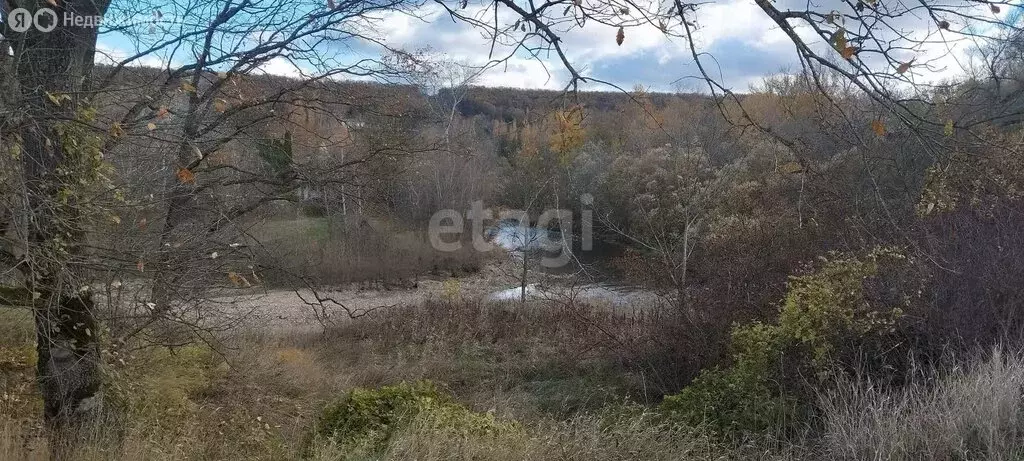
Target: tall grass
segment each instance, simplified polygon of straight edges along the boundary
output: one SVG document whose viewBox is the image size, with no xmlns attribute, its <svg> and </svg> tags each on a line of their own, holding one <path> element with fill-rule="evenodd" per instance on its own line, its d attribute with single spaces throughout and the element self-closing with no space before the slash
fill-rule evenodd
<svg viewBox="0 0 1024 461">
<path fill-rule="evenodd" d="M 1001 460 L 1024 459 L 1024 354 L 1000 349 L 957 368 L 918 373 L 923 377 L 901 388 L 884 388 L 867 381 L 838 383 L 818 396 L 819 420 L 788 440 L 779 434 L 757 434 L 738 442 L 721 438 L 706 427 L 684 425 L 657 410 L 658 392 L 651 372 L 674 350 L 662 346 L 672 331 L 662 327 L 672 319 L 653 313 L 626 317 L 607 310 L 528 303 L 505 306 L 456 299 L 381 310 L 321 333 L 250 332 L 236 336 L 221 355 L 197 345 L 173 350 L 147 348 L 125 358 L 126 364 L 108 364 L 108 389 L 111 417 L 84 434 L 79 445 L 68 448 L 64 459 L 104 460 L 169 459 L 299 459 L 311 453 L 311 459 L 460 460 L 681 460 L 698 459 Z M 447 430 L 435 420 L 416 420 L 396 430 L 382 451 L 356 453 L 320 440 L 307 452 L 309 436 L 320 410 L 353 387 L 370 387 L 428 378 L 441 384 L 460 404 L 477 413 L 489 412 L 517 429 L 485 435 Z M 27 394 L 0 407 L 0 459 L 50 459 L 50 449 L 38 416 L 38 396 L 33 394 L 32 355 L 18 352 L 28 343 L 31 324 L 17 314 L 7 326 L 15 341 L 4 345 L 4 391 Z"/>
<path fill-rule="evenodd" d="M 325 442 L 314 449 L 314 460 L 351 460 L 358 459 L 440 461 L 446 460 L 547 461 L 707 460 L 746 459 L 782 460 L 798 459 L 800 447 L 760 444 L 729 446 L 721 444 L 703 430 L 674 425 L 666 422 L 655 413 L 633 406 L 612 406 L 607 411 L 591 414 L 579 414 L 560 420 L 546 418 L 521 426 L 519 431 L 508 431 L 493 435 L 452 434 L 427 421 L 418 420 L 396 435 L 382 452 L 367 455 L 341 451 L 334 445 Z"/>
<path fill-rule="evenodd" d="M 420 231 L 394 228 L 390 224 L 350 215 L 349 219 L 333 218 L 302 218 L 291 220 L 268 221 L 254 228 L 253 233 L 259 249 L 258 264 L 265 269 L 265 282 L 271 285 L 292 285 L 297 275 L 325 284 L 340 284 L 358 282 L 376 282 L 383 285 L 411 280 L 420 274 L 457 275 L 479 271 L 488 254 L 476 252 L 470 244 L 455 252 L 441 252 L 433 248 L 427 239 L 426 228 Z"/>
<path fill-rule="evenodd" d="M 988 358 L 969 365 L 953 368 L 937 379 L 917 382 L 896 390 L 882 390 L 867 381 L 845 385 L 822 395 L 821 406 L 824 417 L 824 430 L 821 445 L 830 458 L 839 459 L 916 460 L 1024 460 L 1024 354 L 996 348 Z"/>
</svg>

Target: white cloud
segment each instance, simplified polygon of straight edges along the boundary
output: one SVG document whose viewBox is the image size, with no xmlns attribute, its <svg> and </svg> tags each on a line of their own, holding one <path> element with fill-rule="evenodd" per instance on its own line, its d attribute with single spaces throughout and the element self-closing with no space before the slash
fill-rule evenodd
<svg viewBox="0 0 1024 461">
<path fill-rule="evenodd" d="M 302 71 L 286 58 L 278 56 L 271 59 L 259 67 L 261 71 L 269 74 L 296 78 L 302 76 Z"/>
<path fill-rule="evenodd" d="M 796 62 L 796 51 L 788 36 L 751 0 L 723 0 L 698 6 L 694 14 L 697 19 L 695 44 L 699 52 L 715 51 L 715 71 L 721 70 L 721 77 L 734 89 L 742 89 L 765 73 L 775 72 Z M 667 75 L 658 82 L 645 82 L 638 78 L 618 83 L 662 86 L 685 74 L 693 74 L 695 69 L 685 67 L 685 62 L 691 62 L 689 45 L 684 39 L 668 37 L 652 25 L 627 28 L 625 42 L 619 47 L 615 42 L 617 27 L 589 21 L 584 28 L 565 26 L 561 32 L 563 50 L 574 67 L 585 75 L 608 74 L 652 77 L 651 72 L 644 73 L 642 69 L 613 68 L 608 63 L 625 61 L 649 63 L 653 69 L 672 64 L 680 75 Z M 431 49 L 454 61 L 475 65 L 487 64 L 491 44 L 485 36 L 487 32 L 462 22 L 453 22 L 446 11 L 435 3 L 428 3 L 416 12 L 387 12 L 361 22 L 388 46 L 409 51 Z M 543 52 L 535 58 L 520 50 L 507 61 L 488 70 L 480 77 L 479 83 L 486 85 L 538 88 L 562 88 L 567 81 L 567 73 L 555 52 Z M 895 57 L 903 62 L 914 58 L 916 65 L 908 75 L 922 82 L 934 82 L 963 72 L 969 43 L 932 41 Z M 936 30 L 930 19 L 908 15 L 895 26 L 912 37 L 925 37 Z M 835 55 L 826 42 L 805 26 L 797 26 L 797 33 L 823 55 Z M 296 76 L 300 70 L 283 58 L 275 58 L 261 68 L 268 73 Z M 480 3 L 458 12 L 485 22 L 493 21 L 493 3 Z M 815 10 L 850 9 L 842 0 L 821 0 L 814 5 Z M 806 0 L 774 0 L 779 9 L 802 9 L 807 7 Z M 494 58 L 504 58 L 512 52 L 511 44 L 498 44 L 494 48 Z M 513 24 L 515 15 L 506 8 L 500 8 L 499 19 L 503 24 Z M 125 54 L 109 46 L 102 51 L 113 61 Z M 373 58 L 378 49 L 373 44 L 365 43 L 371 49 L 354 51 Z M 162 64 L 159 57 L 146 57 L 142 62 L 147 65 Z M 880 61 L 871 63 L 877 66 L 890 65 Z M 951 4 L 964 0 L 949 0 Z"/>
<path fill-rule="evenodd" d="M 560 68 L 546 69 L 543 63 L 534 59 L 513 57 L 501 65 L 489 69 L 482 74 L 476 84 L 487 86 L 493 86 L 531 88 L 560 89 L 564 87 L 565 81 Z"/>
<path fill-rule="evenodd" d="M 128 51 L 105 42 L 101 40 L 97 45 L 94 58 L 94 62 L 98 64 L 111 65 L 119 64 L 125 60 L 136 54 Z M 150 54 L 134 60 L 126 65 L 142 67 L 161 67 L 166 66 L 167 61 L 163 58 L 155 54 Z"/>
</svg>

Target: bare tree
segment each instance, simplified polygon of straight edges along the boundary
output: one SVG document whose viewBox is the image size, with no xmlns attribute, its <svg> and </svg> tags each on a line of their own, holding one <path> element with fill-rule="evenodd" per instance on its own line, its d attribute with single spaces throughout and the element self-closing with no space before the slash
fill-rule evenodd
<svg viewBox="0 0 1024 461">
<path fill-rule="evenodd" d="M 713 170 L 703 152 L 697 147 L 694 152 L 677 152 L 670 148 L 656 148 L 637 156 L 622 156 L 612 167 L 612 188 L 620 195 L 628 198 L 630 211 L 626 223 L 615 222 L 606 212 L 600 217 L 605 226 L 634 244 L 640 251 L 647 254 L 645 273 L 652 280 L 661 282 L 662 288 L 668 288 L 679 312 L 692 322 L 697 323 L 697 313 L 688 302 L 689 277 L 695 252 L 707 228 L 713 226 L 714 210 L 721 197 L 727 174 Z"/>
<path fill-rule="evenodd" d="M 393 82 L 401 72 L 379 59 L 352 58 L 337 49 L 356 42 L 385 50 L 376 28 L 384 15 L 410 13 L 417 3 L 397 0 L 281 3 L 250 1 L 124 3 L 70 0 L 61 2 L 17 1 L 4 4 L 8 9 L 27 8 L 31 14 L 45 7 L 55 10 L 58 19 L 70 15 L 106 18 L 103 30 L 92 24 L 58 21 L 52 31 L 15 32 L 9 23 L 0 24 L 3 105 L 0 109 L 0 133 L 5 151 L 21 161 L 4 165 L 9 177 L 0 222 L 5 232 L 0 254 L 6 267 L 17 269 L 19 277 L 4 277 L 3 303 L 32 306 L 36 320 L 39 374 L 47 421 L 55 427 L 68 427 L 88 419 L 97 407 L 100 387 L 97 312 L 92 290 L 97 270 L 133 266 L 149 287 L 138 299 L 143 316 L 121 333 L 132 335 L 163 319 L 196 328 L 203 315 L 205 286 L 242 287 L 250 284 L 244 262 L 249 258 L 240 237 L 245 235 L 244 217 L 270 203 L 295 200 L 295 192 L 310 178 L 331 174 L 341 182 L 372 164 L 388 163 L 409 152 L 407 132 L 400 123 L 385 122 L 364 141 L 362 153 L 318 167 L 287 159 L 271 169 L 262 168 L 253 137 L 283 139 L 284 151 L 300 150 L 295 113 L 302 110 L 324 118 L 341 118 L 341 107 L 361 104 L 373 95 L 338 92 L 337 79 L 364 77 Z M 128 187 L 112 178 L 110 158 L 148 151 L 162 166 L 153 173 L 159 182 L 145 185 L 147 196 L 123 198 Z M 118 241 L 96 248 L 89 236 L 130 214 L 151 236 L 140 255 Z M 131 44 L 122 56 L 105 56 L 114 66 L 94 70 L 100 33 L 110 33 Z M 271 65 L 284 66 L 294 77 L 276 80 L 259 76 Z M 136 69 L 143 60 L 162 62 L 161 70 Z"/>
</svg>

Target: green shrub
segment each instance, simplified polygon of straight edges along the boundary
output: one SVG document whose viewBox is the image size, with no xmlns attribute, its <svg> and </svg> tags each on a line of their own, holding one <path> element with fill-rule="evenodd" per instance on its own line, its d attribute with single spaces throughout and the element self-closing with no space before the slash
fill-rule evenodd
<svg viewBox="0 0 1024 461">
<path fill-rule="evenodd" d="M 453 401 L 450 396 L 439 391 L 429 380 L 370 389 L 356 388 L 340 400 L 327 406 L 322 413 L 314 429 L 314 441 L 321 444 L 326 443 L 336 447 L 336 452 L 353 454 L 362 453 L 377 453 L 384 450 L 394 435 L 414 423 L 420 428 L 427 428 L 446 437 L 487 436 L 514 429 L 515 424 L 497 421 L 492 414 L 474 412 Z"/>
<path fill-rule="evenodd" d="M 662 403 L 662 409 L 673 417 L 691 425 L 707 426 L 713 431 L 728 435 L 752 432 L 760 432 L 786 425 L 786 421 L 793 421 L 798 410 L 797 402 L 783 392 L 775 370 L 781 351 L 781 342 L 776 330 L 769 325 L 756 323 L 746 327 L 735 328 L 732 335 L 732 346 L 745 345 L 733 354 L 733 363 L 728 367 L 716 367 L 702 372 L 691 384 L 675 395 L 667 396 Z M 760 348 L 745 348 L 758 343 Z"/>
<path fill-rule="evenodd" d="M 826 382 L 831 375 L 839 370 L 837 357 L 849 355 L 868 343 L 879 343 L 881 338 L 894 332 L 903 311 L 900 306 L 878 306 L 868 288 L 879 275 L 880 264 L 901 264 L 905 257 L 894 249 L 880 248 L 861 258 L 830 255 L 819 269 L 806 275 L 792 277 L 777 322 L 770 324 L 760 322 L 734 327 L 731 336 L 731 363 L 729 367 L 706 370 L 678 394 L 666 397 L 662 409 L 689 424 L 703 424 L 723 434 L 732 435 L 788 428 L 808 414 L 813 390 L 807 386 Z"/>
</svg>

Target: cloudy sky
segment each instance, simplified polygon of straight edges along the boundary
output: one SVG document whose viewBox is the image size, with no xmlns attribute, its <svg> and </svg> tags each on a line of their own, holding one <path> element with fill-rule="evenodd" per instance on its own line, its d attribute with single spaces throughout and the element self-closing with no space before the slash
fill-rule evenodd
<svg viewBox="0 0 1024 461">
<path fill-rule="evenodd" d="M 629 28 L 622 46 L 615 45 L 616 28 L 590 22 L 583 29 L 577 28 L 565 32 L 563 47 L 574 66 L 584 74 L 629 88 L 636 84 L 668 90 L 678 86 L 698 88 L 700 83 L 690 77 L 698 75 L 685 41 L 668 37 L 653 26 Z M 703 6 L 700 11 L 701 50 L 710 53 L 721 68 L 721 75 L 730 85 L 742 88 L 766 74 L 792 68 L 797 65 L 793 46 L 751 0 L 733 0 Z M 386 25 L 388 44 L 404 48 L 427 47 L 445 54 L 454 60 L 478 65 L 486 62 L 489 43 L 480 31 L 467 24 L 454 22 L 441 11 L 436 9 L 426 13 L 422 19 L 395 16 Z M 487 71 L 479 79 L 483 85 L 535 88 L 563 88 L 568 77 L 557 57 L 544 55 L 539 58 L 520 53 L 503 64 Z"/>
<path fill-rule="evenodd" d="M 669 37 L 653 26 L 627 29 L 625 42 L 619 47 L 615 42 L 616 28 L 592 23 L 565 32 L 563 44 L 571 62 L 586 75 L 629 88 L 636 84 L 663 90 L 702 91 L 707 87 L 695 77 L 698 73 L 685 40 Z M 697 10 L 697 49 L 707 55 L 702 59 L 712 76 L 734 90 L 743 91 L 769 74 L 798 69 L 795 46 L 752 0 L 722 0 L 703 4 Z M 402 48 L 428 47 L 461 62 L 480 64 L 486 62 L 488 42 L 481 32 L 467 24 L 454 22 L 439 8 L 424 10 L 421 19 L 397 15 L 388 19 L 385 26 L 387 44 Z M 913 60 L 915 64 L 908 76 L 918 82 L 933 82 L 962 73 L 974 44 L 955 33 L 939 32 L 934 20 L 922 14 L 909 14 L 890 23 L 901 33 L 922 41 L 911 49 L 894 52 L 893 57 L 902 62 Z M 483 73 L 479 83 L 486 85 L 537 88 L 562 88 L 568 77 L 555 55 L 537 58 L 520 53 L 502 65 Z M 937 0 L 932 5 L 953 6 L 982 18 L 1005 20 L 1020 13 L 1004 6 L 998 15 L 986 5 Z M 950 14 L 951 31 L 993 32 L 992 26 L 977 22 L 969 24 L 961 18 Z M 798 32 L 824 55 L 838 54 L 807 28 L 797 28 Z M 813 7 L 817 12 L 848 11 L 850 7 L 840 0 L 817 0 Z M 782 10 L 807 8 L 806 0 L 774 0 L 774 5 Z M 477 12 L 480 17 L 489 17 L 493 10 Z"/>
<path fill-rule="evenodd" d="M 616 28 L 590 22 L 585 27 L 566 30 L 563 36 L 563 47 L 572 63 L 583 75 L 611 82 L 625 88 L 640 85 L 662 91 L 704 91 L 707 87 L 695 77 L 698 73 L 685 40 L 666 36 L 654 26 L 629 28 L 622 46 L 616 45 Z M 795 47 L 752 0 L 722 0 L 703 4 L 697 11 L 697 49 L 707 55 L 702 60 L 716 79 L 735 90 L 743 92 L 769 74 L 798 69 Z M 374 35 L 389 47 L 410 51 L 429 50 L 434 56 L 469 65 L 482 65 L 487 62 L 489 42 L 482 32 L 468 24 L 454 21 L 437 5 L 429 3 L 412 13 L 386 13 L 373 18 Z M 908 74 L 916 81 L 934 81 L 961 73 L 972 44 L 947 33 L 939 38 L 935 22 L 929 18 L 908 15 L 895 25 L 910 37 L 927 38 L 926 42 L 894 57 L 901 61 L 914 60 L 915 65 Z M 554 54 L 535 57 L 521 51 L 482 74 L 475 83 L 490 86 L 561 89 L 568 80 L 568 74 Z M 101 61 L 117 60 L 131 54 L 132 47 L 124 37 L 103 36 L 100 41 Z M 368 43 L 345 45 L 341 53 L 347 59 L 380 58 L 381 48 Z M 282 58 L 265 65 L 264 71 L 275 74 L 293 75 L 303 70 Z M 493 18 L 492 3 L 483 2 L 464 11 L 466 15 Z M 818 0 L 814 10 L 827 12 L 833 7 L 841 11 L 850 9 L 840 0 Z M 805 28 L 798 31 L 825 54 L 837 54 Z M 775 5 L 781 9 L 807 7 L 803 0 L 776 0 Z M 978 30 L 978 24 L 966 24 L 951 18 L 951 31 Z M 149 56 L 142 63 L 153 66 L 169 57 Z M 1000 15 L 1016 17 L 1020 13 L 1004 7 Z M 997 16 L 986 6 L 976 14 Z M 505 56 L 510 51 L 499 46 L 495 54 Z M 513 22 L 510 14 L 501 21 Z"/>
</svg>

